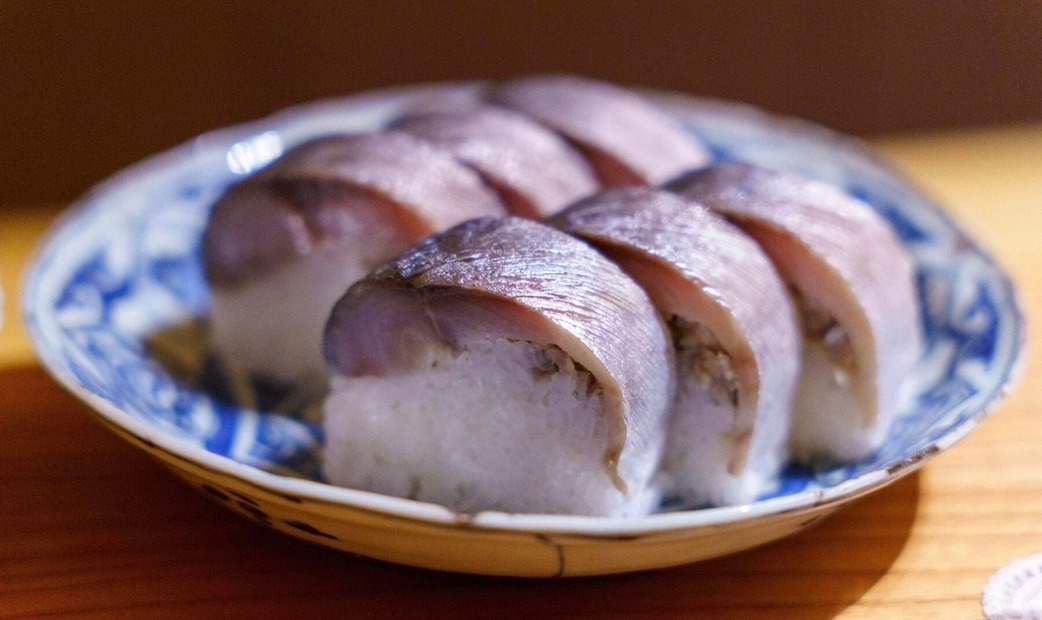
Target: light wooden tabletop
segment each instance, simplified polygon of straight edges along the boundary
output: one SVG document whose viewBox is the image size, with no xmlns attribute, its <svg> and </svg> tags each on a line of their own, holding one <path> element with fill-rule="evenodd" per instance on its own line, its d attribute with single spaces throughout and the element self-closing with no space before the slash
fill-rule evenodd
<svg viewBox="0 0 1042 620">
<path fill-rule="evenodd" d="M 17 287 L 29 251 L 59 209 L 53 206 L 10 206 L 0 210 L 0 273 L 7 291 L 0 350 L 0 617 L 268 618 L 279 617 L 508 617 L 860 619 L 981 618 L 980 591 L 993 573 L 1016 558 L 1042 552 L 1042 421 L 1039 416 L 1042 382 L 1032 353 L 1020 388 L 978 431 L 916 473 L 860 501 L 801 535 L 731 557 L 658 572 L 571 581 L 531 581 L 466 577 L 399 567 L 332 551 L 277 534 L 215 505 L 88 418 L 84 406 L 60 389 L 36 363 L 17 311 Z M 876 145 L 955 214 L 1012 271 L 1028 310 L 1030 329 L 1042 281 L 1042 125 L 1006 129 L 877 140 Z"/>
</svg>

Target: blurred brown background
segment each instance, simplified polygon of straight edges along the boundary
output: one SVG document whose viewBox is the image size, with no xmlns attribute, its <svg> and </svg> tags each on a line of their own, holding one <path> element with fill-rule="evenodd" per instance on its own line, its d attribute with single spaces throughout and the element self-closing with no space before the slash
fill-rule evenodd
<svg viewBox="0 0 1042 620">
<path fill-rule="evenodd" d="M 547 71 L 571 71 L 621 82 L 749 101 L 776 111 L 796 114 L 857 134 L 1003 123 L 1042 118 L 1042 0 L 955 1 L 945 0 L 840 2 L 824 1 L 571 1 L 259 2 L 45 2 L 37 0 L 0 0 L 0 205 L 66 201 L 125 164 L 211 128 L 257 117 L 294 103 L 398 83 L 511 75 Z"/>
</svg>

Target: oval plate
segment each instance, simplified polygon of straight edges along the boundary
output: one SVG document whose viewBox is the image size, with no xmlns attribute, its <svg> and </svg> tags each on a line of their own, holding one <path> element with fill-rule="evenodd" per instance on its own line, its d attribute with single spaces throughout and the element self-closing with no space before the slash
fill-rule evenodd
<svg viewBox="0 0 1042 620">
<path fill-rule="evenodd" d="M 476 83 L 411 87 L 302 106 L 256 122 L 209 133 L 119 173 L 84 196 L 53 229 L 38 253 L 26 281 L 25 318 L 41 360 L 55 378 L 94 409 L 98 419 L 223 505 L 284 532 L 328 546 L 394 562 L 437 569 L 485 574 L 543 577 L 603 574 L 671 566 L 739 551 L 798 531 L 853 499 L 905 475 L 970 432 L 1002 398 L 1019 370 L 1025 330 L 1011 282 L 991 258 L 931 201 L 867 151 L 858 141 L 801 121 L 774 118 L 746 106 L 660 93 L 649 94 L 709 145 L 717 156 L 796 172 L 837 185 L 870 203 L 893 225 L 915 258 L 926 345 L 924 356 L 910 380 L 915 396 L 878 454 L 860 463 L 788 468 L 777 491 L 749 505 L 694 510 L 668 506 L 647 518 L 623 519 L 497 513 L 459 514 L 440 506 L 326 485 L 318 479 L 321 430 L 292 416 L 306 399 L 270 386 L 223 380 L 204 345 L 208 295 L 200 264 L 200 241 L 210 204 L 231 184 L 298 142 L 326 132 L 376 129 L 406 108 L 452 105 L 473 98 Z"/>
</svg>

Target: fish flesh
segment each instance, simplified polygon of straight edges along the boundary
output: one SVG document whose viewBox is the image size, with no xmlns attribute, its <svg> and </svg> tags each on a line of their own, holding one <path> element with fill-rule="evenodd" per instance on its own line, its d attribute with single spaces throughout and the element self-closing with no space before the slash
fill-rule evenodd
<svg viewBox="0 0 1042 620">
<path fill-rule="evenodd" d="M 635 93 L 610 83 L 570 76 L 551 75 L 522 78 L 491 87 L 487 96 L 487 101 L 522 113 L 558 132 L 578 147 L 588 159 L 604 186 L 657 185 L 686 171 L 708 165 L 712 158 L 707 149 L 675 120 Z"/>
<path fill-rule="evenodd" d="M 495 189 L 512 213 L 519 216 L 538 219 L 554 213 L 564 206 L 597 190 L 599 185 L 585 159 L 568 143 L 555 133 L 522 115 L 505 109 L 486 106 L 467 110 L 406 116 L 391 124 L 392 129 L 410 134 L 449 152 L 477 171 L 489 186 Z"/>
<path fill-rule="evenodd" d="M 728 161 L 684 176 L 666 185 L 669 190 L 702 203 L 731 219 L 759 242 L 789 286 L 799 309 L 805 343 L 792 437 L 792 455 L 800 461 L 823 456 L 845 461 L 863 459 L 879 448 L 903 403 L 902 386 L 919 357 L 921 336 L 913 261 L 888 223 L 867 204 L 834 187 L 796 175 Z"/>
<path fill-rule="evenodd" d="M 547 222 L 594 245 L 642 285 L 669 326 L 675 348 L 677 388 L 663 470 L 669 479 L 668 490 L 689 505 L 747 503 L 775 487 L 787 454 L 787 443 L 800 357 L 800 338 L 795 314 L 785 288 L 771 262 L 753 240 L 705 206 L 647 186 L 612 190 L 581 200 Z"/>
<path fill-rule="evenodd" d="M 428 234 L 474 217 L 505 214 L 505 207 L 474 171 L 456 161 L 451 155 L 399 131 L 322 137 L 296 147 L 268 166 L 230 188 L 213 206 L 203 238 L 204 269 L 212 291 L 210 325 L 212 345 L 229 367 L 278 382 L 312 384 L 317 390 L 325 383 L 326 371 L 321 344 L 323 329 L 331 307 L 349 285 Z"/>
<path fill-rule="evenodd" d="M 333 484 L 437 503 L 465 512 L 487 510 L 620 516 L 648 514 L 659 498 L 650 483 L 660 461 L 673 392 L 672 349 L 665 326 L 642 289 L 596 250 L 572 237 L 537 222 L 511 217 L 476 219 L 430 237 L 352 286 L 334 307 L 325 332 L 325 349 L 332 376 L 330 393 L 324 406 L 324 477 Z"/>
</svg>

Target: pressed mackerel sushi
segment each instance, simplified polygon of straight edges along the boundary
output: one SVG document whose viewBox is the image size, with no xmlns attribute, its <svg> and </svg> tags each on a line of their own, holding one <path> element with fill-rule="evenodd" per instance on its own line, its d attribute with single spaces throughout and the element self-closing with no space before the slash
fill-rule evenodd
<svg viewBox="0 0 1042 620">
<path fill-rule="evenodd" d="M 583 199 L 547 222 L 593 244 L 643 286 L 669 326 L 675 346 L 677 389 L 663 471 L 670 477 L 672 491 L 691 503 L 734 504 L 748 502 L 773 486 L 787 454 L 787 442 L 800 358 L 800 337 L 792 305 L 773 265 L 756 243 L 737 228 L 699 204 L 650 188 L 621 188 Z"/>
<path fill-rule="evenodd" d="M 793 457 L 804 460 L 823 455 L 843 460 L 864 459 L 881 445 L 901 404 L 902 383 L 919 357 L 921 339 L 913 263 L 892 229 L 870 206 L 833 187 L 794 175 L 737 163 L 722 163 L 712 168 L 692 173 L 668 184 L 669 189 L 704 204 L 733 220 L 760 243 L 792 290 L 800 312 L 805 340 L 803 362 L 792 436 Z"/>
<path fill-rule="evenodd" d="M 216 350 L 230 366 L 277 381 L 323 384 L 326 374 L 321 345 L 323 329 L 333 304 L 349 285 L 428 234 L 474 217 L 505 214 L 505 207 L 474 171 L 457 162 L 451 155 L 401 132 L 383 132 L 370 134 L 330 136 L 298 146 L 267 167 L 228 190 L 212 209 L 203 242 L 206 275 L 212 290 L 211 337 Z"/>
<path fill-rule="evenodd" d="M 660 461 L 673 391 L 672 352 L 666 329 L 642 289 L 613 264 L 585 243 L 541 224 L 517 218 L 481 218 L 429 238 L 355 284 L 335 306 L 325 332 L 325 350 L 333 378 L 324 409 L 324 476 L 334 484 L 438 503 L 466 512 L 485 510 L 618 516 L 647 514 L 658 499 L 649 484 Z"/>
<path fill-rule="evenodd" d="M 557 134 L 522 115 L 500 108 L 486 106 L 467 110 L 407 116 L 395 122 L 392 128 L 412 135 L 448 151 L 481 174 L 487 184 L 494 188 L 514 215 L 537 219 L 550 215 L 566 205 L 597 190 L 599 186 L 586 160 L 569 144 Z"/>
<path fill-rule="evenodd" d="M 491 88 L 487 97 L 488 102 L 518 111 L 555 130 L 576 145 L 587 157 L 604 186 L 657 185 L 685 171 L 708 165 L 712 158 L 707 150 L 676 121 L 635 93 L 610 83 L 570 76 L 536 76 L 507 82 Z"/>
</svg>

